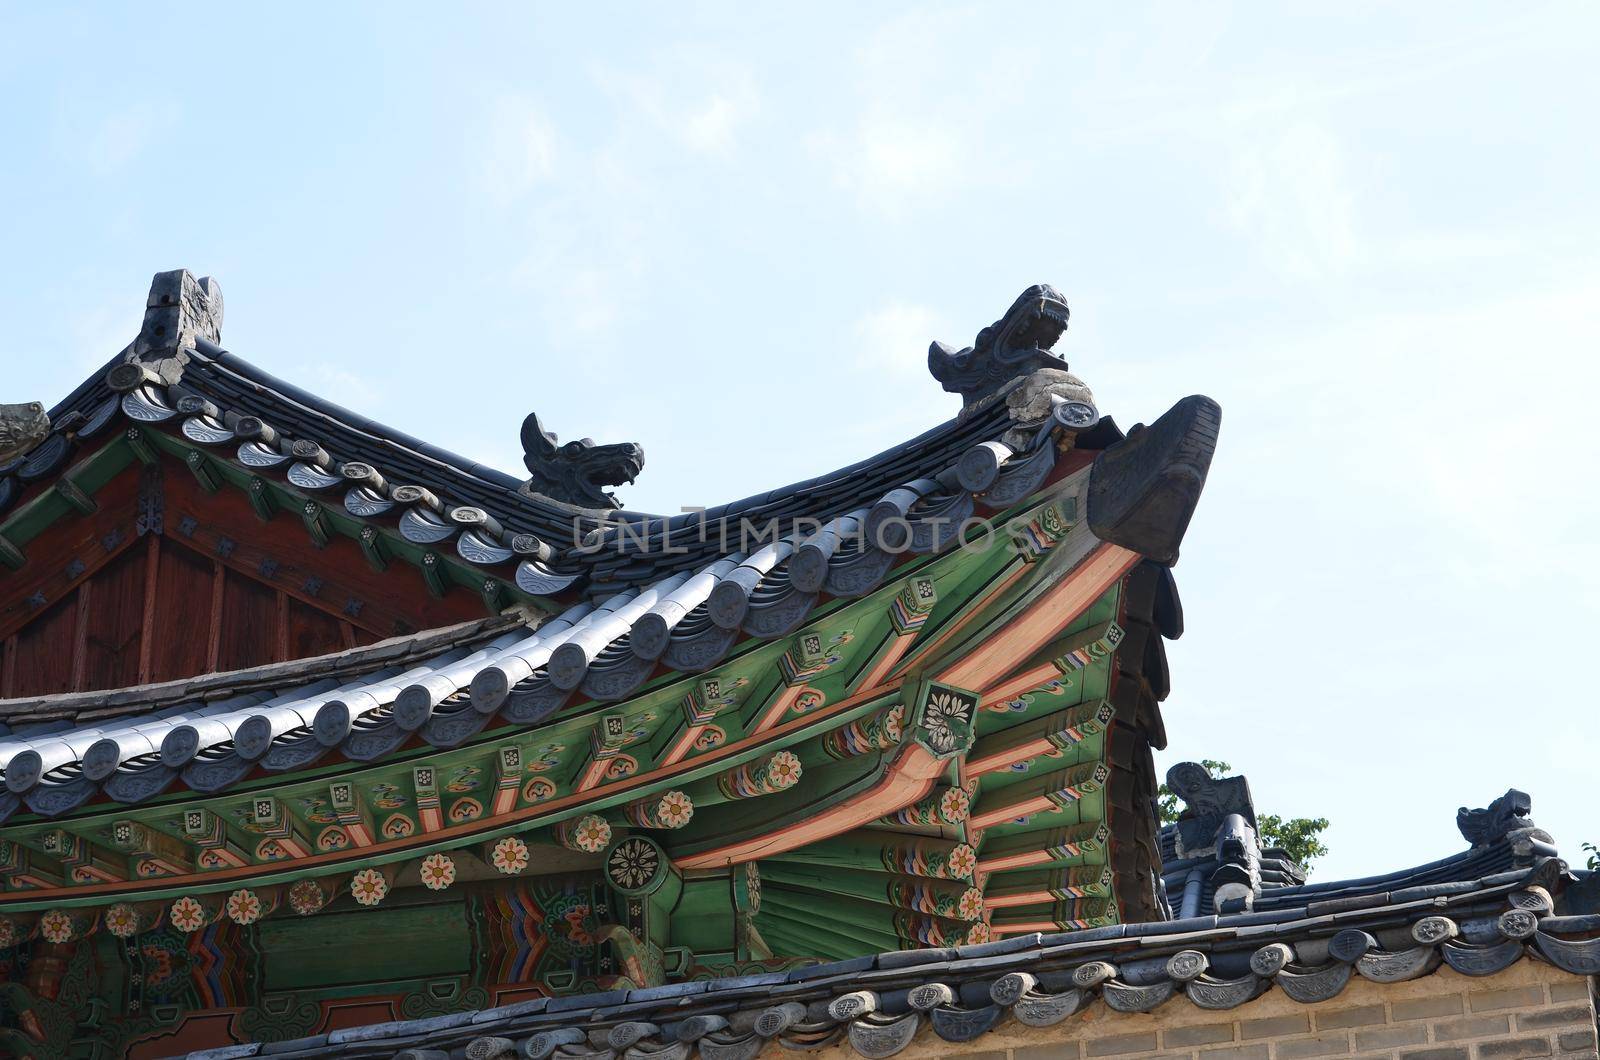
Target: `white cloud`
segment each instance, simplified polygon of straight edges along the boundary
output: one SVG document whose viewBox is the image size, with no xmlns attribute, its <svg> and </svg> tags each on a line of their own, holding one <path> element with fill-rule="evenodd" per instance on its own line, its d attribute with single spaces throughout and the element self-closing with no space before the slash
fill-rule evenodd
<svg viewBox="0 0 1600 1060">
<path fill-rule="evenodd" d="M 556 135 L 554 127 L 539 102 L 523 97 L 505 97 L 495 102 L 491 109 L 483 158 L 483 180 L 487 191 L 498 202 L 507 203 L 550 181 L 556 171 Z"/>
</svg>

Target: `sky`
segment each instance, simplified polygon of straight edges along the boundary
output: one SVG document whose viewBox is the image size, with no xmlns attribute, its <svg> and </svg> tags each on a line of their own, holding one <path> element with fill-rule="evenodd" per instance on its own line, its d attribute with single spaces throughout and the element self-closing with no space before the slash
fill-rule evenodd
<svg viewBox="0 0 1600 1060">
<path fill-rule="evenodd" d="M 1324 880 L 1399 869 L 1461 850 L 1453 814 L 1520 786 L 1569 860 L 1597 841 L 1594 634 L 1600 620 L 1595 405 L 1600 393 L 1599 7 L 1584 4 L 1232 5 L 469 5 L 366 4 L 112 8 L 0 2 L 2 401 L 58 400 L 134 337 L 151 274 L 180 266 L 219 279 L 227 300 L 224 345 L 270 372 L 451 450 L 520 472 L 519 424 L 534 409 L 559 436 L 642 442 L 649 462 L 624 503 L 651 512 L 720 503 L 850 464 L 950 417 L 959 404 L 925 373 L 930 340 L 966 345 L 1030 283 L 1054 283 L 1072 304 L 1072 325 L 1057 348 L 1120 424 L 1148 421 L 1191 392 L 1220 401 L 1224 430 L 1178 568 L 1188 632 L 1169 647 L 1173 681 L 1159 770 L 1181 759 L 1223 758 L 1248 776 L 1260 810 L 1330 818 Z"/>
</svg>

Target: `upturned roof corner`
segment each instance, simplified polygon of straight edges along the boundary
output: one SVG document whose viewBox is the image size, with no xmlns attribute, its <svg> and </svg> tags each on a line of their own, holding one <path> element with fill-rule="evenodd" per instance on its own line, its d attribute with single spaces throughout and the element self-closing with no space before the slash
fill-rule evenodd
<svg viewBox="0 0 1600 1060">
<path fill-rule="evenodd" d="M 225 307 L 220 284 L 210 276 L 197 279 L 185 268 L 155 274 L 151 283 L 141 329 L 123 356 L 123 363 L 113 368 L 106 378 L 112 390 L 125 393 L 147 383 L 176 385 L 199 339 L 219 345 Z"/>
</svg>

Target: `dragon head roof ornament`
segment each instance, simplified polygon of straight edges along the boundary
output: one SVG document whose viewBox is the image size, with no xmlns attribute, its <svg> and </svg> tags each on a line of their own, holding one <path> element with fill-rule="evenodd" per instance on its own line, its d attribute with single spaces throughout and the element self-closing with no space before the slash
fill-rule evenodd
<svg viewBox="0 0 1600 1060">
<path fill-rule="evenodd" d="M 1004 440 L 1015 447 L 1025 444 L 1028 435 L 1054 413 L 1062 425 L 1081 430 L 1092 426 L 1099 419 L 1089 387 L 1067 370 L 1067 363 L 1051 351 L 1068 326 L 1070 312 L 1063 294 L 1050 285 L 1040 284 L 1026 288 L 1001 318 L 979 332 L 972 346 L 958 350 L 944 342 L 934 341 L 928 351 L 929 370 L 946 391 L 963 396 L 963 417 L 1004 395 L 1015 427 Z"/>
<path fill-rule="evenodd" d="M 1180 847 L 1184 852 L 1197 853 L 1215 846 L 1219 841 L 1219 831 L 1235 816 L 1254 833 L 1256 817 L 1247 780 L 1241 776 L 1215 778 L 1203 764 L 1192 762 L 1180 762 L 1170 768 L 1166 777 L 1167 787 L 1186 804 L 1177 822 Z"/>
<path fill-rule="evenodd" d="M 1483 808 L 1459 807 L 1456 818 L 1458 829 L 1466 840 L 1475 847 L 1484 846 L 1494 843 L 1517 831 L 1537 828 L 1531 818 L 1531 797 L 1526 793 L 1513 788 Z"/>
<path fill-rule="evenodd" d="M 525 464 L 532 477 L 521 486 L 523 491 L 589 509 L 617 509 L 621 503 L 603 487 L 632 483 L 645 465 L 643 446 L 632 442 L 598 444 L 587 437 L 560 443 L 556 434 L 543 428 L 537 413 L 530 413 L 523 423 L 521 434 Z"/>
<path fill-rule="evenodd" d="M 1037 284 L 1024 291 L 999 320 L 979 332 L 973 345 L 959 350 L 936 340 L 929 347 L 928 362 L 930 371 L 947 392 L 962 394 L 965 409 L 979 403 L 1001 391 L 1009 383 L 1044 367 L 1066 372 L 1068 364 L 1050 351 L 1068 326 L 1070 311 L 1063 295 L 1050 285 Z"/>
</svg>

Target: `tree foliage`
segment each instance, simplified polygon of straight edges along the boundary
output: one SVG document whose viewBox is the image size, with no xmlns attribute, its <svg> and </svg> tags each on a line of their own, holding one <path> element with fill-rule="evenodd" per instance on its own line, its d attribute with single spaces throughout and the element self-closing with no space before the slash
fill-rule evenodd
<svg viewBox="0 0 1600 1060">
<path fill-rule="evenodd" d="M 1329 850 L 1320 837 L 1330 824 L 1328 818 L 1284 818 L 1278 815 L 1257 812 L 1257 833 L 1263 847 L 1274 846 L 1283 848 L 1292 859 L 1310 871 L 1311 863 L 1316 859 L 1327 855 Z M 1163 783 L 1157 792 L 1161 824 L 1175 823 L 1182 809 L 1182 801 Z M 1202 760 L 1200 764 L 1217 780 L 1232 773 L 1232 766 L 1224 761 Z"/>
</svg>

